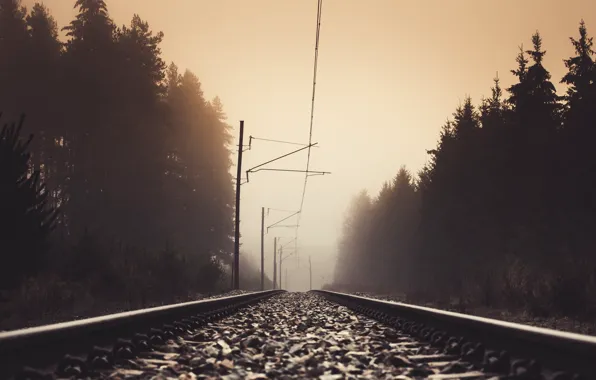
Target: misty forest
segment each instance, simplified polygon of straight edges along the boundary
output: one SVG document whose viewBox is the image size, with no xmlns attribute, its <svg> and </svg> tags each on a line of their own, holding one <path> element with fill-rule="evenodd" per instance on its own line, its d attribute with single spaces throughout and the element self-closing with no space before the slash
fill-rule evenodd
<svg viewBox="0 0 596 380">
<path fill-rule="evenodd" d="M 19 0 L 0 1 L 0 110 L 2 114 L 0 136 L 0 330 L 193 299 L 201 295 L 229 291 L 234 235 L 235 191 L 231 171 L 236 149 L 221 99 L 205 99 L 198 75 L 163 60 L 160 46 L 165 34 L 152 31 L 147 21 L 136 14 L 128 25 L 115 25 L 103 0 L 71 0 L 78 14 L 68 25 L 58 26 L 49 9 L 39 2 L 27 10 Z M 561 315 L 578 319 L 596 315 L 596 170 L 596 67 L 592 40 L 583 21 L 570 39 L 576 54 L 563 58 L 568 71 L 562 78 L 552 78 L 543 63 L 548 43 L 536 32 L 511 60 L 516 83 L 505 89 L 495 77 L 491 95 L 476 104 L 467 97 L 442 128 L 437 147 L 428 151 L 428 164 L 416 174 L 402 168 L 374 197 L 363 191 L 355 197 L 345 219 L 333 281 L 327 286 L 338 291 L 399 294 L 409 301 L 449 307 L 455 303 L 461 309 L 470 306 L 523 310 L 538 316 Z M 260 285 L 260 272 L 241 254 L 241 290 L 256 290 Z"/>
<path fill-rule="evenodd" d="M 344 224 L 335 276 L 335 288 L 345 291 L 362 291 L 400 294 L 415 303 L 428 302 L 462 310 L 468 307 L 486 307 L 525 311 L 540 317 L 560 315 L 581 318 L 594 316 L 596 312 L 596 234 L 596 152 L 593 147 L 596 136 L 596 66 L 593 59 L 593 43 L 582 21 L 578 33 L 571 39 L 576 55 L 564 59 L 567 72 L 559 82 L 568 89 L 564 96 L 557 96 L 556 83 L 543 63 L 547 44 L 537 31 L 531 38 L 531 44 L 521 46 L 513 73 L 516 83 L 504 90 L 495 77 L 492 94 L 476 105 L 467 97 L 442 128 L 437 147 L 428 151 L 429 161 L 416 176 L 404 168 L 373 197 L 363 191 L 354 198 Z"/>
<path fill-rule="evenodd" d="M 64 43 L 59 40 L 60 29 L 47 8 L 38 2 L 28 11 L 16 0 L 0 2 L 0 105 L 4 127 L 0 136 L 0 290 L 0 326 L 18 327 L 61 312 L 70 317 L 191 299 L 199 293 L 208 293 L 230 288 L 229 275 L 225 275 L 233 246 L 233 181 L 230 174 L 232 140 L 221 101 L 205 99 L 197 75 L 162 61 L 160 47 L 164 33 L 154 33 L 147 22 L 135 14 L 129 25 L 117 26 L 110 18 L 104 0 L 76 0 L 77 17 L 63 28 L 67 38 Z M 241 280 L 243 288 L 258 286 L 260 278 L 257 272 L 248 270 Z"/>
</svg>

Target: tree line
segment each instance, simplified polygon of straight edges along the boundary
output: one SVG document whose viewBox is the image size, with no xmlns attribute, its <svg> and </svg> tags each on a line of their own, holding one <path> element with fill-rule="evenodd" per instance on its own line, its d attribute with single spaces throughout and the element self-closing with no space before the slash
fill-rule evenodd
<svg viewBox="0 0 596 380">
<path fill-rule="evenodd" d="M 347 290 L 362 290 L 380 292 L 399 292 L 418 302 L 432 300 L 445 304 L 454 299 L 467 304 L 525 309 L 537 315 L 556 313 L 578 316 L 594 314 L 596 289 L 596 166 L 596 69 L 592 40 L 583 21 L 579 24 L 579 36 L 570 38 L 575 51 L 573 56 L 564 60 L 567 71 L 560 82 L 568 87 L 564 96 L 557 95 L 556 86 L 543 62 L 546 53 L 540 33 L 533 34 L 531 49 L 521 47 L 512 73 L 517 81 L 504 91 L 495 77 L 491 95 L 475 106 L 469 96 L 455 111 L 452 118 L 442 127 L 437 147 L 428 151 L 429 161 L 415 177 L 402 167 L 395 178 L 384 185 L 375 198 L 363 191 L 355 197 L 346 216 L 335 275 L 335 286 Z"/>
<path fill-rule="evenodd" d="M 206 99 L 197 75 L 163 60 L 160 47 L 165 34 L 152 31 L 147 21 L 135 14 L 128 25 L 119 26 L 111 19 L 104 0 L 75 0 L 76 17 L 62 29 L 66 34 L 66 41 L 60 41 L 58 26 L 47 7 L 37 2 L 29 11 L 17 0 L 1 0 L 0 9 L 0 105 L 6 125 L 0 138 L 0 261 L 0 287 L 5 299 L 29 297 L 28 304 L 43 303 L 67 310 L 84 297 L 92 297 L 94 303 L 124 301 L 137 306 L 227 287 L 230 281 L 222 276 L 232 250 L 234 195 L 232 178 L 230 174 L 232 138 L 220 98 Z"/>
</svg>

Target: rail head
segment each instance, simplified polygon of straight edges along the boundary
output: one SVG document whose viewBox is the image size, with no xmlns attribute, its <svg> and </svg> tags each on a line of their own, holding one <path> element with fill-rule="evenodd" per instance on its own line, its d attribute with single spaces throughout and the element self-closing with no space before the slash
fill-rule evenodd
<svg viewBox="0 0 596 380">
<path fill-rule="evenodd" d="M 154 328 L 159 328 L 180 318 L 187 318 L 193 315 L 209 312 L 223 308 L 256 302 L 282 292 L 282 290 L 267 290 L 254 292 L 238 295 L 180 303 L 113 314 L 78 320 L 4 332 L 0 332 L 0 366 L 1 376 L 5 376 L 5 370 L 12 372 L 17 371 L 24 366 L 32 366 L 37 368 L 50 365 L 61 358 L 65 354 L 76 354 L 87 352 L 95 346 L 104 346 L 114 344 L 118 338 L 128 339 L 136 333 L 145 333 Z"/>
<path fill-rule="evenodd" d="M 461 337 L 470 342 L 482 342 L 487 349 L 498 350 L 504 350 L 517 357 L 537 360 L 549 368 L 555 370 L 576 370 L 583 375 L 593 379 L 596 374 L 596 337 L 503 321 L 398 302 L 380 300 L 338 292 L 318 290 L 316 292 L 332 300 L 348 305 L 360 306 L 381 312 L 388 315 L 421 324 L 447 333 L 452 336 Z"/>
</svg>

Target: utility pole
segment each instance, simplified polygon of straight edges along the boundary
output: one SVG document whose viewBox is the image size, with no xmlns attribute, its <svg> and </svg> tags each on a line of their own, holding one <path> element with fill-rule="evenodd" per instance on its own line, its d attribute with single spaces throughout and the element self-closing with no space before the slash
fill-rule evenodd
<svg viewBox="0 0 596 380">
<path fill-rule="evenodd" d="M 241 185 L 242 163 L 243 142 L 244 126 L 244 121 L 241 119 L 240 124 L 238 154 L 237 173 L 236 188 L 236 197 L 235 230 L 234 260 L 234 268 L 233 272 L 234 276 L 234 289 L 239 291 L 239 247 L 240 233 L 239 229 L 240 223 L 240 193 Z"/>
<path fill-rule="evenodd" d="M 279 258 L 279 282 L 280 288 L 281 290 L 283 286 L 282 279 L 282 261 L 283 247 L 280 247 Z"/>
<path fill-rule="evenodd" d="M 235 283 L 234 280 L 235 276 L 234 278 L 234 266 L 235 266 L 234 262 L 232 262 L 231 269 L 231 288 L 233 291 Z"/>
<path fill-rule="evenodd" d="M 264 217 L 265 219 L 264 207 L 262 207 L 261 226 L 261 291 L 264 291 L 264 240 Z"/>
<path fill-rule="evenodd" d="M 312 290 L 312 271 L 311 256 L 309 256 L 309 290 Z"/>
<path fill-rule="evenodd" d="M 288 280 L 287 271 L 287 267 L 285 270 L 285 287 L 287 291 L 288 288 Z"/>
<path fill-rule="evenodd" d="M 274 237 L 273 264 L 274 269 L 273 276 L 273 288 L 274 290 L 277 289 L 277 237 Z"/>
</svg>

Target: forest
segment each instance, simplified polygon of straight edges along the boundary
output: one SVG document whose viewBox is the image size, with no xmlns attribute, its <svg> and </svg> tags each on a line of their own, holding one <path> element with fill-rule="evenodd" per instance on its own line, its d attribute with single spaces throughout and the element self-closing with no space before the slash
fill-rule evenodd
<svg viewBox="0 0 596 380">
<path fill-rule="evenodd" d="M 128 25 L 116 26 L 103 0 L 73 0 L 77 15 L 69 24 L 60 29 L 48 8 L 39 2 L 27 10 L 19 0 L 0 1 L 0 110 L 3 114 L 0 145 L 0 330 L 61 318 L 81 316 L 192 299 L 198 295 L 227 290 L 231 284 L 227 270 L 233 248 L 234 189 L 230 172 L 233 151 L 231 131 L 220 98 L 206 99 L 197 75 L 163 60 L 160 46 L 165 34 L 152 31 L 147 21 L 135 14 Z M 240 283 L 245 290 L 259 285 L 259 277 L 250 272 Z M 60 30 L 65 32 L 65 41 L 59 38 Z"/>
<path fill-rule="evenodd" d="M 592 40 L 583 21 L 579 24 L 579 34 L 569 39 L 576 53 L 564 61 L 567 71 L 558 84 L 567 88 L 563 95 L 558 95 L 555 82 L 542 62 L 546 52 L 539 31 L 532 35 L 530 49 L 521 46 L 512 71 L 516 81 L 510 88 L 502 89 L 496 77 L 491 95 L 475 105 L 468 96 L 442 128 L 436 148 L 427 151 L 429 158 L 422 170 L 414 175 L 403 166 L 393 179 L 385 183 L 377 196 L 371 196 L 364 190 L 355 197 L 346 215 L 339 247 L 339 258 L 332 287 L 339 290 L 402 294 L 406 300 L 417 303 L 433 301 L 440 305 L 457 304 L 523 310 L 537 316 L 593 317 L 596 313 L 596 152 L 596 70 Z"/>
</svg>

